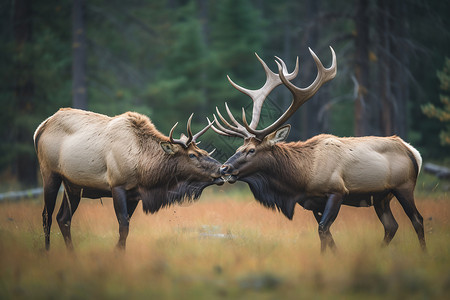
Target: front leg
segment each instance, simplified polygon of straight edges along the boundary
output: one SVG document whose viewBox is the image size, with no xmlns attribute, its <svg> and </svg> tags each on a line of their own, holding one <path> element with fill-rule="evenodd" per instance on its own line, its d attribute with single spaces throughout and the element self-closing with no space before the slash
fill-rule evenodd
<svg viewBox="0 0 450 300">
<path fill-rule="evenodd" d="M 112 193 L 114 208 L 119 225 L 119 240 L 117 244 L 117 249 L 125 250 L 126 240 L 128 235 L 129 229 L 129 221 L 127 203 L 126 191 L 123 187 L 119 186 L 112 188 Z"/>
<path fill-rule="evenodd" d="M 324 253 L 328 244 L 333 249 L 335 249 L 334 241 L 329 230 L 330 227 L 336 218 L 340 209 L 340 207 L 343 201 L 343 195 L 336 193 L 337 194 L 332 194 L 328 197 L 322 217 L 320 219 L 318 231 L 321 242 L 321 252 Z"/>
<path fill-rule="evenodd" d="M 333 251 L 337 250 L 336 249 L 336 245 L 334 241 L 333 237 L 330 231 L 329 230 L 324 233 L 325 239 L 324 237 L 324 242 L 322 242 L 323 235 L 320 235 L 322 247 L 325 243 L 325 249 L 321 249 L 323 253 L 326 249 L 326 245 L 327 246 Z M 317 210 L 313 211 L 314 216 L 318 224 L 320 223 L 323 213 L 323 211 L 320 211 Z"/>
</svg>

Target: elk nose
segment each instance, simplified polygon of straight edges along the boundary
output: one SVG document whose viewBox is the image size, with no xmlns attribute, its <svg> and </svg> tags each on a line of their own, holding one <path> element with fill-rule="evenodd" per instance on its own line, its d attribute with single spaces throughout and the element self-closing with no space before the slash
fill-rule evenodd
<svg viewBox="0 0 450 300">
<path fill-rule="evenodd" d="M 229 174 L 229 170 L 231 169 L 230 165 L 222 165 L 220 168 L 220 174 L 223 175 L 227 175 Z"/>
</svg>

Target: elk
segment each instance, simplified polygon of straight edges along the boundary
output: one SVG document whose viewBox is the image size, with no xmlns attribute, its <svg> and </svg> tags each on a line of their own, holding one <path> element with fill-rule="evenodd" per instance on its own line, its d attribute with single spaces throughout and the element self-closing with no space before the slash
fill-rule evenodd
<svg viewBox="0 0 450 300">
<path fill-rule="evenodd" d="M 306 88 L 300 88 L 290 83 L 298 74 L 298 57 L 294 72 L 289 73 L 283 60 L 277 57 L 275 61 L 278 67 L 278 74 L 272 72 L 261 58 L 256 55 L 263 67 L 267 77 L 265 84 L 259 90 L 250 90 L 237 85 L 228 77 L 232 86 L 250 97 L 253 101 L 252 121 L 248 125 L 244 109 L 242 109 L 242 125 L 235 119 L 226 103 L 225 107 L 231 121 L 227 121 L 216 106 L 215 124 L 211 129 L 222 135 L 243 138 L 245 143 L 220 168 L 221 175 L 230 183 L 240 180 L 248 184 L 255 198 L 265 206 L 282 212 L 287 218 L 292 219 L 295 205 L 299 204 L 306 209 L 312 211 L 317 222 L 322 254 L 327 248 L 336 249 L 336 245 L 330 232 L 330 227 L 336 218 L 341 205 L 360 207 L 373 206 L 385 230 L 384 245 L 389 244 L 397 231 L 398 225 L 390 209 L 390 201 L 395 196 L 410 219 L 417 234 L 421 246 L 425 251 L 426 245 L 424 235 L 423 219 L 415 206 L 414 191 L 422 160 L 417 150 L 397 136 L 385 137 L 352 137 L 342 138 L 327 134 L 321 134 L 304 141 L 284 143 L 290 131 L 290 125 L 283 125 L 295 111 L 316 93 L 322 85 L 335 77 L 337 70 L 336 56 L 334 50 L 330 47 L 332 54 L 332 65 L 326 69 L 313 51 L 309 49 L 319 72 L 312 84 Z M 263 103 L 271 91 L 282 83 L 294 96 L 290 107 L 272 124 L 264 129 L 257 129 Z M 218 121 L 217 116 L 222 121 L 223 125 Z"/>
<path fill-rule="evenodd" d="M 46 250 L 50 248 L 50 230 L 52 223 L 52 216 L 58 192 L 62 182 L 65 189 L 60 209 L 57 215 L 57 221 L 68 249 L 73 249 L 70 230 L 72 217 L 76 210 L 82 197 L 94 199 L 104 197 L 112 197 L 114 208 L 119 225 L 119 239 L 116 247 L 124 250 L 129 230 L 129 221 L 140 199 L 145 213 L 155 213 L 161 208 L 181 201 L 192 201 L 199 198 L 204 188 L 214 184 L 224 184 L 219 171 L 220 163 L 214 159 L 205 151 L 197 147 L 197 139 L 213 125 L 208 119 L 208 125 L 194 136 L 191 131 L 192 114 L 187 123 L 187 137 L 183 133 L 179 139 L 172 138 L 177 123 L 173 126 L 168 137 L 159 132 L 148 117 L 134 112 L 127 112 L 114 117 L 76 109 L 63 108 L 41 123 L 36 130 L 33 137 L 43 182 L 44 196 L 43 222 Z"/>
</svg>

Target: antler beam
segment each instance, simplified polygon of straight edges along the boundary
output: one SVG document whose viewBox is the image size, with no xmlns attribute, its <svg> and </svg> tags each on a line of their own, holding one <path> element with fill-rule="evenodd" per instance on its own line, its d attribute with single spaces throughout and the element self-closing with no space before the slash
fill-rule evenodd
<svg viewBox="0 0 450 300">
<path fill-rule="evenodd" d="M 255 137 L 260 140 L 277 129 L 292 116 L 293 113 L 319 90 L 322 85 L 335 77 L 337 69 L 336 56 L 332 47 L 330 47 L 332 54 L 332 65 L 328 68 L 324 68 L 321 62 L 315 53 L 309 48 L 311 54 L 318 69 L 318 73 L 313 83 L 308 88 L 299 88 L 293 85 L 290 81 L 294 79 L 298 73 L 298 56 L 296 62 L 296 66 L 293 72 L 289 73 L 283 60 L 277 56 L 275 61 L 278 67 L 278 74 L 271 71 L 260 57 L 255 53 L 258 59 L 264 68 L 267 78 L 265 84 L 259 90 L 250 90 L 242 87 L 236 84 L 227 76 L 233 87 L 252 98 L 253 104 L 252 119 L 250 125 L 247 122 L 244 108 L 242 108 L 242 117 L 243 125 L 239 124 L 233 116 L 230 111 L 227 104 L 225 104 L 228 115 L 235 126 L 226 121 L 220 113 L 216 106 L 216 110 L 218 115 L 221 120 L 228 128 L 226 128 L 219 123 L 215 115 L 214 116 L 218 129 L 212 126 L 213 130 L 218 133 L 224 135 L 245 138 Z M 283 84 L 289 89 L 293 95 L 293 101 L 289 108 L 284 112 L 280 118 L 271 125 L 261 131 L 256 129 L 259 122 L 262 106 L 266 98 L 278 85 Z"/>
</svg>

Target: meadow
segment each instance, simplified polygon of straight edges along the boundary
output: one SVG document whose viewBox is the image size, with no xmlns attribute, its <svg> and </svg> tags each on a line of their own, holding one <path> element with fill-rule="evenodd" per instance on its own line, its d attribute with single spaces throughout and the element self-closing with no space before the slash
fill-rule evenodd
<svg viewBox="0 0 450 300">
<path fill-rule="evenodd" d="M 390 247 L 381 247 L 384 230 L 372 208 L 359 208 L 343 207 L 331 229 L 338 247 L 338 252 L 321 255 L 316 221 L 311 213 L 297 206 L 293 221 L 287 220 L 281 213 L 267 209 L 258 204 L 245 187 L 209 187 L 197 203 L 166 208 L 153 215 L 144 215 L 140 203 L 131 221 L 127 247 L 124 253 L 114 250 L 119 233 L 111 199 L 95 200 L 83 199 L 73 219 L 71 231 L 76 252 L 70 253 L 66 249 L 56 221 L 53 222 L 50 252 L 45 252 L 41 217 L 42 199 L 0 204 L 0 299 L 124 299 L 259 299 L 418 299 L 450 299 L 450 200 L 447 194 L 428 196 L 421 193 L 415 201 L 424 218 L 428 248 L 427 254 L 421 251 L 417 237 L 410 222 L 396 200 L 392 201 L 393 212 L 399 224 L 399 229 Z"/>
</svg>

